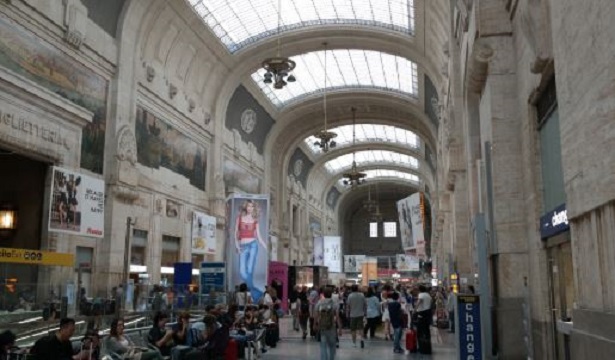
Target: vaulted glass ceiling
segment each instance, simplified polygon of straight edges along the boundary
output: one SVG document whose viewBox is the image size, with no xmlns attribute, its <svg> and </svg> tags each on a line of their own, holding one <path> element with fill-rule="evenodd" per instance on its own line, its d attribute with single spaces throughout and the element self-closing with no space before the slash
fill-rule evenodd
<svg viewBox="0 0 615 360">
<path fill-rule="evenodd" d="M 228 49 L 231 53 L 235 52 L 252 43 L 264 38 L 276 35 L 278 31 L 283 32 L 300 28 L 322 25 L 332 25 L 369 26 L 383 28 L 406 34 L 413 34 L 414 26 L 414 11 L 413 0 L 282 0 L 280 29 L 278 30 L 278 1 L 274 0 L 188 0 L 195 11 Z"/>
<path fill-rule="evenodd" d="M 365 88 L 396 92 L 401 94 L 418 97 L 418 81 L 416 64 L 405 58 L 376 51 L 343 49 L 327 50 L 327 91 L 351 88 Z M 252 74 L 252 78 L 275 106 L 280 107 L 311 94 L 318 93 L 324 91 L 325 66 L 325 51 L 321 50 L 290 57 L 298 64 L 293 72 L 297 81 L 287 85 L 282 89 L 273 89 L 273 84 L 267 84 L 263 82 L 264 69 L 260 69 Z"/>
<path fill-rule="evenodd" d="M 364 143 L 368 142 L 379 143 L 390 143 L 397 144 L 413 148 L 419 148 L 419 137 L 413 132 L 397 127 L 389 125 L 369 124 L 356 124 L 356 143 Z M 344 125 L 330 129 L 337 134 L 335 141 L 340 147 L 352 144 L 352 139 L 353 125 Z M 313 135 L 303 140 L 313 154 L 320 154 L 322 151 L 319 146 L 314 145 L 318 140 Z"/>
<path fill-rule="evenodd" d="M 364 150 L 355 152 L 355 160 L 358 166 L 362 166 L 370 164 L 387 164 L 407 167 L 414 169 L 418 169 L 418 160 L 411 156 L 387 150 Z M 324 167 L 331 173 L 337 173 L 345 169 L 349 169 L 352 165 L 353 157 L 353 153 L 348 153 L 335 158 L 326 162 Z"/>
<path fill-rule="evenodd" d="M 366 174 L 365 180 L 372 180 L 384 178 L 389 179 L 396 179 L 404 181 L 408 181 L 418 183 L 420 179 L 416 175 L 400 171 L 395 170 L 383 169 L 373 169 L 371 170 L 361 171 Z M 340 178 L 337 184 L 341 189 L 349 187 L 343 184 L 343 178 Z"/>
</svg>

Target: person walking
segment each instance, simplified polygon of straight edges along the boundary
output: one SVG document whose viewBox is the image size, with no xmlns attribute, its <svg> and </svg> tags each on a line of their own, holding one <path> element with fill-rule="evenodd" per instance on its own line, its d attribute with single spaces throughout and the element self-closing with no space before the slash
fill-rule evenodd
<svg viewBox="0 0 615 360">
<path fill-rule="evenodd" d="M 403 354 L 404 352 L 400 344 L 402 332 L 402 307 L 399 301 L 399 293 L 394 291 L 391 295 L 391 301 L 388 302 L 388 308 L 390 320 L 391 325 L 393 329 L 393 337 L 394 353 Z"/>
<path fill-rule="evenodd" d="M 334 360 L 336 352 L 337 333 L 336 329 L 338 322 L 338 305 L 332 298 L 332 292 L 330 288 L 325 288 L 323 292 L 324 298 L 317 303 L 315 307 L 314 317 L 316 326 L 319 329 L 320 339 L 321 360 Z"/>
<path fill-rule="evenodd" d="M 372 288 L 370 287 L 367 292 L 366 307 L 366 312 L 367 322 L 363 330 L 364 334 L 363 338 L 367 338 L 368 329 L 370 334 L 370 339 L 375 339 L 375 331 L 379 321 L 381 315 L 380 306 L 380 302 L 378 298 Z"/>
<path fill-rule="evenodd" d="M 353 344 L 356 348 L 356 343 L 357 331 L 359 331 L 361 336 L 360 344 L 362 349 L 364 346 L 364 340 L 365 338 L 363 332 L 363 319 L 365 315 L 366 306 L 366 302 L 365 297 L 363 293 L 359 291 L 358 285 L 354 284 L 352 287 L 352 293 L 348 297 L 347 304 L 348 308 L 347 312 L 350 319 L 350 327 Z"/>
<path fill-rule="evenodd" d="M 432 321 L 432 299 L 427 290 L 425 285 L 421 284 L 419 287 L 419 293 L 416 307 L 417 315 L 417 334 L 419 349 L 420 354 L 432 354 L 431 342 L 430 325 Z"/>
<path fill-rule="evenodd" d="M 452 287 L 451 287 L 447 298 L 447 302 L 446 306 L 448 311 L 449 327 L 449 332 L 454 334 L 455 330 L 455 294 Z"/>
<path fill-rule="evenodd" d="M 298 332 L 299 330 L 299 318 L 298 303 L 297 301 L 299 296 L 300 290 L 300 286 L 295 286 L 295 287 L 290 294 L 289 299 L 292 318 L 293 330 Z"/>
</svg>

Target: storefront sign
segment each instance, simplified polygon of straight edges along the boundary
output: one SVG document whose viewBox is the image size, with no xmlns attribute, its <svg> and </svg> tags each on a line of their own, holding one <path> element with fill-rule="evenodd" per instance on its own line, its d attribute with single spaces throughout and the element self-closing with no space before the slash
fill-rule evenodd
<svg viewBox="0 0 615 360">
<path fill-rule="evenodd" d="M 0 109 L 0 127 L 13 131 L 17 136 L 22 135 L 33 137 L 56 145 L 64 146 L 67 150 L 71 149 L 68 138 L 61 133 L 59 126 L 51 128 L 46 125 L 40 120 L 35 118 L 29 120 L 20 114 L 11 113 L 5 109 Z"/>
<path fill-rule="evenodd" d="M 565 231 L 569 229 L 569 224 L 567 216 L 566 204 L 563 204 L 541 217 L 541 222 L 540 226 L 541 234 L 541 238 L 545 239 L 553 236 Z"/>
<path fill-rule="evenodd" d="M 104 234 L 104 192 L 105 188 L 104 181 L 87 175 L 58 167 L 54 167 L 50 200 L 49 221 L 49 231 L 67 233 L 102 238 Z"/>
<path fill-rule="evenodd" d="M 480 299 L 478 295 L 460 295 L 457 296 L 458 332 L 457 330 L 459 347 L 458 351 L 461 360 L 478 360 L 482 359 L 482 353 L 480 307 Z"/>
<path fill-rule="evenodd" d="M 45 265 L 66 266 L 73 267 L 75 262 L 75 255 L 73 254 L 61 253 L 37 250 L 5 248 L 0 248 L 0 263 L 17 263 L 39 265 Z"/>
</svg>

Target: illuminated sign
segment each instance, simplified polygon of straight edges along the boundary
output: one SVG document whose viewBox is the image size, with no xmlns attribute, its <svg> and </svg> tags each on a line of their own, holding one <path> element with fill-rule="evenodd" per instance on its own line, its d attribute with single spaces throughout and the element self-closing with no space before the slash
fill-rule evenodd
<svg viewBox="0 0 615 360">
<path fill-rule="evenodd" d="M 39 265 L 45 265 L 66 266 L 73 267 L 75 262 L 75 258 L 74 254 L 60 253 L 47 251 L 24 249 L 0 248 L 0 263 L 17 263 Z"/>
<path fill-rule="evenodd" d="M 458 321 L 459 355 L 461 360 L 477 360 L 482 359 L 482 353 L 480 307 L 480 299 L 478 295 L 467 295 L 457 295 Z"/>
<path fill-rule="evenodd" d="M 565 231 L 569 229 L 569 224 L 567 216 L 566 204 L 562 204 L 554 209 L 555 210 L 550 211 L 541 217 L 540 232 L 541 230 L 541 238 L 545 239 L 553 236 Z"/>
</svg>

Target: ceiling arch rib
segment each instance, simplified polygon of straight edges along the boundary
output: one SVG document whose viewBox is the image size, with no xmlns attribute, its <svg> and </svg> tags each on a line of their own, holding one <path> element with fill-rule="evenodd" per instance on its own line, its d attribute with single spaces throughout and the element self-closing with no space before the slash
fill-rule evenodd
<svg viewBox="0 0 615 360">
<path fill-rule="evenodd" d="M 400 33 L 410 35 L 414 33 L 414 0 L 388 0 L 384 6 L 381 0 L 314 0 L 310 1 L 298 0 L 282 0 L 282 14 L 279 18 L 280 23 L 278 28 L 278 21 L 279 11 L 277 3 L 273 0 L 188 0 L 189 4 L 203 21 L 228 49 L 230 53 L 234 53 L 251 44 L 276 35 L 282 32 L 325 25 L 348 26 L 361 26 L 381 28 Z"/>
<path fill-rule="evenodd" d="M 357 124 L 355 128 L 351 125 L 345 125 L 332 128 L 329 130 L 337 134 L 335 140 L 336 144 L 336 148 L 343 148 L 349 146 L 353 143 L 353 129 L 355 129 L 356 138 L 356 144 L 374 143 L 393 144 L 416 150 L 420 149 L 421 145 L 421 141 L 418 135 L 411 131 L 391 125 L 386 125 L 370 123 L 364 123 L 362 124 Z M 314 145 L 318 141 L 314 136 L 310 136 L 303 140 L 313 155 L 324 155 L 319 146 Z"/>
<path fill-rule="evenodd" d="M 326 162 L 324 166 L 329 173 L 337 173 L 351 168 L 354 160 L 357 166 L 364 166 L 370 164 L 389 164 L 406 167 L 406 168 L 417 169 L 419 168 L 419 163 L 418 159 L 408 155 L 386 150 L 365 150 L 352 153 L 348 153 L 337 157 Z"/>
<path fill-rule="evenodd" d="M 378 51 L 359 49 L 337 49 L 326 51 L 327 61 L 327 91 L 333 91 L 351 89 L 367 89 L 390 92 L 409 97 L 418 98 L 418 71 L 415 63 L 406 58 Z M 292 104 L 311 95 L 320 93 L 325 90 L 325 50 L 303 53 L 290 58 L 298 64 L 293 72 L 298 81 L 287 85 L 282 89 L 274 89 L 272 84 L 265 84 L 263 80 L 266 70 L 260 68 L 251 75 L 253 80 L 260 88 L 268 99 L 279 108 Z"/>
</svg>

